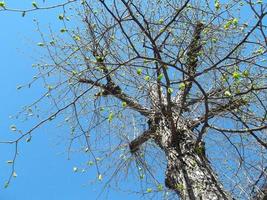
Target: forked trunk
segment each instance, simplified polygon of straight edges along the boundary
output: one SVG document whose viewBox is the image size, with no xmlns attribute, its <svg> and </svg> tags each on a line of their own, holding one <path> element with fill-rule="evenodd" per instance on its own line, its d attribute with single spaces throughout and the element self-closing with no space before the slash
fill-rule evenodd
<svg viewBox="0 0 267 200">
<path fill-rule="evenodd" d="M 211 166 L 205 154 L 205 145 L 203 141 L 198 142 L 196 135 L 191 129 L 192 122 L 185 119 L 176 112 L 167 112 L 163 113 L 157 113 L 153 116 L 151 116 L 148 122 L 150 128 L 131 142 L 129 146 L 131 153 L 137 152 L 140 148 L 140 146 L 150 139 L 153 139 L 156 144 L 163 150 L 166 156 L 167 166 L 165 174 L 165 186 L 176 192 L 179 197 L 183 200 L 232 200 L 232 198 L 223 187 Z"/>
</svg>

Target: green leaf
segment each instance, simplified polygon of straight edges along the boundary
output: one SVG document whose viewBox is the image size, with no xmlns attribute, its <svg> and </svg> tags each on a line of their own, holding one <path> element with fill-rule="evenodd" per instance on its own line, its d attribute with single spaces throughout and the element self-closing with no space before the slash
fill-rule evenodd
<svg viewBox="0 0 267 200">
<path fill-rule="evenodd" d="M 108 117 L 108 121 L 111 122 L 112 121 L 114 117 L 114 113 L 111 112 Z"/>
<path fill-rule="evenodd" d="M 31 137 L 30 137 L 26 139 L 26 142 L 30 142 L 31 141 Z"/>
<path fill-rule="evenodd" d="M 256 49 L 256 53 L 259 54 L 263 54 L 264 53 L 264 49 L 265 48 L 261 47 L 257 50 Z"/>
<path fill-rule="evenodd" d="M 224 26 L 224 29 L 227 30 L 229 29 L 232 23 L 232 21 L 228 21 Z"/>
<path fill-rule="evenodd" d="M 37 10 L 38 7 L 36 2 L 32 2 L 32 6 L 36 8 Z"/>
<path fill-rule="evenodd" d="M 178 191 L 180 191 L 184 190 L 184 188 L 183 184 L 176 184 L 175 186 Z"/>
<path fill-rule="evenodd" d="M 79 36 L 75 35 L 74 37 L 73 35 L 73 39 L 77 41 L 80 41 L 81 40 Z"/>
<path fill-rule="evenodd" d="M 184 83 L 180 83 L 179 85 L 179 89 L 182 90 L 184 90 L 186 86 L 186 84 Z"/>
<path fill-rule="evenodd" d="M 221 6 L 219 0 L 215 0 L 215 9 L 218 10 L 219 10 Z"/>
<path fill-rule="evenodd" d="M 5 162 L 8 164 L 13 164 L 13 160 L 9 160 Z"/>
<path fill-rule="evenodd" d="M 104 58 L 100 56 L 96 56 L 96 61 L 99 62 L 103 62 L 104 60 Z"/>
<path fill-rule="evenodd" d="M 144 174 L 140 174 L 140 178 L 141 180 L 144 179 L 145 174 L 144 176 Z"/>
<path fill-rule="evenodd" d="M 168 93 L 171 94 L 173 93 L 173 89 L 172 88 L 168 88 Z"/>
<path fill-rule="evenodd" d="M 142 74 L 142 69 L 140 68 L 137 69 L 137 74 L 140 75 Z"/>
<path fill-rule="evenodd" d="M 103 178 L 101 174 L 98 175 L 98 180 L 101 181 L 102 181 Z"/>
<path fill-rule="evenodd" d="M 225 91 L 224 95 L 228 97 L 231 97 L 232 95 L 230 91 Z"/>
<path fill-rule="evenodd" d="M 149 193 L 151 193 L 153 191 L 152 188 L 147 188 L 146 192 Z"/>
<path fill-rule="evenodd" d="M 150 80 L 150 76 L 145 76 L 145 80 L 148 81 Z"/>
<path fill-rule="evenodd" d="M 162 19 L 160 19 L 159 22 L 159 24 L 163 24 L 164 20 Z"/>
<path fill-rule="evenodd" d="M 242 72 L 242 74 L 244 77 L 248 77 L 249 76 L 249 72 L 250 71 L 246 70 Z"/>
<path fill-rule="evenodd" d="M 40 42 L 36 44 L 39 46 L 42 47 L 44 46 L 44 43 Z"/>
<path fill-rule="evenodd" d="M 1 1 L 0 3 L 0 7 L 5 8 L 5 2 Z"/>
<path fill-rule="evenodd" d="M 159 184 L 157 187 L 158 192 L 159 191 L 163 191 L 163 185 Z"/>
<path fill-rule="evenodd" d="M 64 19 L 64 15 L 62 14 L 58 16 L 59 21 L 60 20 L 63 20 Z"/>
<path fill-rule="evenodd" d="M 227 30 L 233 25 L 234 27 L 232 28 L 235 28 L 238 24 L 238 19 L 237 18 L 233 18 L 233 19 L 228 20 L 224 26 L 224 29 Z"/>
<path fill-rule="evenodd" d="M 238 72 L 234 72 L 232 75 L 233 78 L 237 80 L 241 77 L 240 73 Z"/>
<path fill-rule="evenodd" d="M 78 71 L 74 70 L 72 70 L 73 77 L 74 76 L 78 74 Z"/>
<path fill-rule="evenodd" d="M 49 85 L 48 84 L 47 88 L 50 92 L 53 88 L 53 86 Z"/>
<path fill-rule="evenodd" d="M 210 40 L 214 43 L 215 43 L 219 40 L 217 38 L 213 38 Z"/>
<path fill-rule="evenodd" d="M 163 76 L 162 72 L 160 75 L 159 73 L 158 79 L 159 81 L 162 80 Z"/>
<path fill-rule="evenodd" d="M 122 106 L 125 107 L 127 106 L 127 103 L 126 102 L 122 102 Z"/>
<path fill-rule="evenodd" d="M 163 33 L 165 29 L 163 28 L 162 27 L 159 31 L 159 33 Z"/>
<path fill-rule="evenodd" d="M 55 45 L 55 41 L 53 40 L 52 39 L 49 43 L 51 44 L 49 45 L 53 45 L 51 46 Z"/>
<path fill-rule="evenodd" d="M 232 20 L 232 24 L 236 26 L 238 25 L 238 19 L 237 18 L 233 18 Z"/>
<path fill-rule="evenodd" d="M 63 33 L 67 32 L 67 29 L 63 28 L 59 30 L 61 31 L 59 32 Z"/>
<path fill-rule="evenodd" d="M 90 166 L 94 165 L 94 162 L 93 161 L 89 161 L 88 160 L 87 165 Z"/>
</svg>

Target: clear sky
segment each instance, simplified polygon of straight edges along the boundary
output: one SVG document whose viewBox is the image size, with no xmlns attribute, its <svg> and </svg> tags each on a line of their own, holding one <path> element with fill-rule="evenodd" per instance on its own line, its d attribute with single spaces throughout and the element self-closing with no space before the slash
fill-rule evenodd
<svg viewBox="0 0 267 200">
<path fill-rule="evenodd" d="M 92 184 L 90 176 L 95 176 L 95 174 L 85 173 L 77 173 L 73 172 L 73 167 L 81 165 L 86 160 L 83 156 L 77 153 L 72 156 L 70 160 L 67 159 L 66 150 L 66 144 L 60 141 L 58 130 L 54 128 L 55 124 L 43 127 L 36 131 L 32 140 L 28 143 L 25 142 L 19 146 L 19 154 L 16 165 L 16 172 L 18 176 L 12 181 L 8 188 L 4 189 L 4 184 L 8 177 L 11 169 L 11 165 L 6 163 L 7 160 L 11 160 L 14 150 L 14 146 L 8 145 L 0 145 L 0 200 L 65 200 L 96 199 L 101 191 L 101 184 Z M 30 89 L 26 89 L 16 90 L 17 86 L 29 82 L 35 74 L 31 66 L 34 61 L 32 57 L 34 55 L 39 36 L 35 30 L 36 28 L 33 22 L 33 18 L 38 18 L 41 23 L 46 25 L 53 22 L 60 12 L 60 10 L 45 11 L 28 14 L 23 18 L 20 13 L 12 13 L 0 12 L 0 25 L 1 29 L 0 34 L 0 58 L 1 62 L 0 67 L 1 71 L 0 76 L 0 86 L 1 90 L 0 97 L 1 101 L 0 108 L 0 141 L 8 138 L 12 138 L 15 133 L 10 130 L 10 126 L 15 123 L 18 123 L 18 127 L 24 131 L 30 128 L 33 123 L 29 121 L 25 122 L 19 122 L 9 117 L 20 111 L 22 107 L 32 102 L 40 93 L 40 87 L 36 86 Z M 102 195 L 99 199 L 136 199 L 125 194 L 114 192 L 107 197 Z M 18 7 L 31 7 L 31 1 L 6 1 L 7 6 Z"/>
<path fill-rule="evenodd" d="M 19 147 L 19 155 L 16 164 L 16 169 L 17 177 L 13 179 L 8 188 L 4 188 L 5 181 L 7 180 L 11 170 L 11 165 L 6 162 L 12 159 L 14 151 L 14 146 L 0 144 L 0 200 L 81 200 L 90 199 L 111 200 L 115 199 L 134 200 L 140 199 L 140 196 L 131 195 L 117 191 L 112 191 L 106 196 L 99 196 L 102 190 L 103 184 L 99 183 L 92 183 L 91 181 L 96 175 L 94 170 L 82 174 L 80 167 L 87 161 L 85 155 L 79 152 L 73 153 L 70 160 L 66 154 L 67 148 L 67 143 L 62 135 L 65 128 L 55 128 L 57 123 L 52 123 L 38 129 L 30 142 L 23 142 Z M 38 49 L 40 49 L 37 44 L 40 40 L 39 34 L 33 21 L 34 18 L 38 19 L 43 27 L 51 25 L 59 30 L 61 28 L 58 22 L 58 16 L 63 10 L 57 9 L 46 11 L 39 11 L 27 14 L 23 18 L 20 13 L 0 12 L 0 70 L 0 86 L 1 90 L 0 95 L 1 102 L 0 107 L 0 141 L 7 139 L 13 138 L 16 133 L 10 130 L 11 124 L 16 124 L 18 128 L 27 131 L 33 126 L 34 122 L 29 120 L 24 123 L 9 117 L 21 111 L 22 107 L 29 104 L 38 98 L 42 92 L 42 87 L 37 84 L 29 89 L 28 87 L 17 90 L 18 86 L 30 82 L 35 74 L 32 64 L 35 63 L 34 58 L 38 57 Z M 7 6 L 19 8 L 31 8 L 32 1 L 26 0 L 22 1 L 14 0 L 6 0 Z M 79 168 L 78 172 L 72 171 L 75 166 Z"/>
</svg>

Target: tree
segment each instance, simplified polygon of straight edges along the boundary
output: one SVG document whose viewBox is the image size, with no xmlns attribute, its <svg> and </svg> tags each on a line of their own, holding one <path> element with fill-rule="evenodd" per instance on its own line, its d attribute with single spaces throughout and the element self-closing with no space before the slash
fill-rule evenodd
<svg viewBox="0 0 267 200">
<path fill-rule="evenodd" d="M 261 1 L 253 2 L 249 0 L 245 1 L 209 2 L 198 0 L 194 1 L 156 0 L 141 1 L 135 0 L 122 0 L 110 1 L 101 0 L 97 1 L 71 1 L 52 7 L 63 7 L 63 12 L 58 18 L 64 26 L 56 36 L 52 31 L 48 37 L 39 29 L 42 41 L 37 45 L 47 50 L 47 56 L 34 66 L 40 71 L 34 79 L 44 79 L 47 92 L 37 101 L 24 110 L 35 114 L 34 108 L 42 101 L 51 100 L 53 106 L 49 109 L 49 114 L 36 125 L 13 141 L 3 142 L 17 146 L 25 137 L 31 138 L 34 130 L 57 117 L 65 115 L 65 122 L 70 124 L 70 146 L 78 139 L 81 144 L 81 149 L 90 154 L 92 159 L 88 165 L 95 164 L 99 180 L 106 179 L 108 184 L 118 182 L 124 172 L 134 183 L 138 179 L 146 185 L 141 194 L 158 195 L 152 192 L 172 192 L 175 197 L 187 200 L 196 199 L 246 199 L 255 198 L 262 199 L 266 198 L 266 128 L 267 108 L 266 62 L 267 48 L 266 25 L 267 5 Z M 10 9 L 2 3 L 3 10 L 21 12 L 24 16 L 26 12 L 42 9 L 35 3 L 31 10 L 18 10 Z M 79 16 L 79 20 L 70 17 L 73 13 Z M 160 181 L 164 175 L 164 185 Z M 160 174 L 163 168 L 166 174 Z M 17 154 L 16 150 L 12 164 Z"/>
</svg>

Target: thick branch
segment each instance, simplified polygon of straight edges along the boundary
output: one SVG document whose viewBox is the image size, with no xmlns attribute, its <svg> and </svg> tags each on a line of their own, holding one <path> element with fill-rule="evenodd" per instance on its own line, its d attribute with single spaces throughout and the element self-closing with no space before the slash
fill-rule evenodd
<svg viewBox="0 0 267 200">
<path fill-rule="evenodd" d="M 187 72 L 186 79 L 189 79 L 189 81 L 184 83 L 185 84 L 185 88 L 182 94 L 181 103 L 180 103 L 182 108 L 183 108 L 186 101 L 186 98 L 192 87 L 192 78 L 193 80 L 196 73 L 197 64 L 198 60 L 198 57 L 202 47 L 200 40 L 201 38 L 201 33 L 204 27 L 203 23 L 199 22 L 196 25 L 194 32 L 193 37 L 189 45 L 187 54 L 187 60 L 185 66 L 186 64 L 186 69 L 185 71 Z"/>
<path fill-rule="evenodd" d="M 81 83 L 85 83 L 99 87 L 104 90 L 108 91 L 110 95 L 111 95 L 121 100 L 122 101 L 126 102 L 128 107 L 132 108 L 132 109 L 137 111 L 141 114 L 145 116 L 148 116 L 151 112 L 150 110 L 146 108 L 139 104 L 139 103 L 129 96 L 122 91 L 115 89 L 119 87 L 114 84 L 111 88 L 106 85 L 104 85 L 98 82 L 92 81 L 94 80 L 86 79 L 82 79 L 82 78 L 78 80 Z"/>
<path fill-rule="evenodd" d="M 129 145 L 130 151 L 132 154 L 138 151 L 141 145 L 145 143 L 147 141 L 152 138 L 152 137 L 155 132 L 155 131 L 153 128 L 148 130 L 144 132 L 142 133 L 144 134 L 142 134 L 132 141 L 131 141 Z"/>
</svg>

